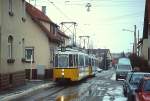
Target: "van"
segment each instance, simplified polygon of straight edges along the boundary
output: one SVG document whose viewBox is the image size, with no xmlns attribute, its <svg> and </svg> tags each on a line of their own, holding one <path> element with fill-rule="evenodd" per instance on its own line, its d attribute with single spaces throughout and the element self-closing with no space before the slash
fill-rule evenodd
<svg viewBox="0 0 150 101">
<path fill-rule="evenodd" d="M 129 71 L 130 73 L 132 70 L 132 68 L 131 63 L 129 58 L 119 58 L 118 63 L 116 67 L 116 80 L 121 79 L 125 79 Z"/>
</svg>

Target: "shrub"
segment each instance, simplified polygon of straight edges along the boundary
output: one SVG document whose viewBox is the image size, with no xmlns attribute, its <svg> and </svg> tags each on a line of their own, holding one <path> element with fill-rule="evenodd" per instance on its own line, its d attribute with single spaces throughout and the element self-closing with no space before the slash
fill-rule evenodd
<svg viewBox="0 0 150 101">
<path fill-rule="evenodd" d="M 134 69 L 138 67 L 140 70 L 141 71 L 146 72 L 150 72 L 150 68 L 148 64 L 148 61 L 146 60 L 142 57 L 138 56 L 135 54 L 130 54 L 129 57 L 131 61 L 131 64 L 133 68 Z"/>
</svg>

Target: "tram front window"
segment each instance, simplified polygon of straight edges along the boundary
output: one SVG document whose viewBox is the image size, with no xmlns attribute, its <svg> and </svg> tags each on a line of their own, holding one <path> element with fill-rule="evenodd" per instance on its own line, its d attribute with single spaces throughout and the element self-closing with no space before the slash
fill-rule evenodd
<svg viewBox="0 0 150 101">
<path fill-rule="evenodd" d="M 59 57 L 58 63 L 59 67 L 68 67 L 68 55 L 64 54 L 60 54 Z"/>
</svg>

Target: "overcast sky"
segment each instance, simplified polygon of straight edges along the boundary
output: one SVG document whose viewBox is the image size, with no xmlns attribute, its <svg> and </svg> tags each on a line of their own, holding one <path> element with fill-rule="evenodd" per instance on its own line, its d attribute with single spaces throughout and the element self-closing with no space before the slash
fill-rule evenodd
<svg viewBox="0 0 150 101">
<path fill-rule="evenodd" d="M 134 31 L 134 25 L 137 25 L 137 27 L 140 31 L 140 37 L 142 37 L 143 27 L 144 14 L 145 6 L 145 0 L 37 0 L 36 3 L 36 7 L 40 9 L 41 9 L 41 6 L 47 6 L 47 10 L 46 13 L 50 18 L 51 20 L 59 25 L 62 22 L 67 21 L 73 21 L 77 23 L 77 38 L 81 35 L 89 35 L 90 37 L 90 42 L 93 46 L 95 48 L 108 48 L 113 52 L 119 52 L 126 51 L 124 52 L 132 51 L 133 36 L 132 32 L 123 31 L 122 29 L 128 29 Z M 85 7 L 87 3 L 91 3 L 90 11 L 87 11 L 87 7 Z M 30 0 L 32 4 L 35 4 L 34 0 Z M 82 42 L 83 44 L 83 39 Z"/>
</svg>

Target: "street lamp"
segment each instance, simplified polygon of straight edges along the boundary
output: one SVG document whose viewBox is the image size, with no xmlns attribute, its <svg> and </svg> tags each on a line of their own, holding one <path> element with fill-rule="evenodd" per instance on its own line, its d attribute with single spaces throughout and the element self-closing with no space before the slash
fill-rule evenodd
<svg viewBox="0 0 150 101">
<path fill-rule="evenodd" d="M 134 25 L 134 31 L 126 29 L 123 29 L 123 31 L 127 31 L 135 33 L 134 34 L 134 43 L 133 48 L 134 46 L 133 53 L 137 54 L 137 45 L 136 32 L 136 25 Z"/>
<path fill-rule="evenodd" d="M 126 29 L 121 29 L 124 31 L 134 32 L 134 31 Z"/>
</svg>

